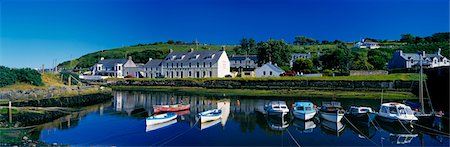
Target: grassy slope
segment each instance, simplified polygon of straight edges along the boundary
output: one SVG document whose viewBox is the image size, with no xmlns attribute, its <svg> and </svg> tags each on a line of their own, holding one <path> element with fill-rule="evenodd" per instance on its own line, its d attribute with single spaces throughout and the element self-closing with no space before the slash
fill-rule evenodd
<svg viewBox="0 0 450 147">
<path fill-rule="evenodd" d="M 241 96 L 249 96 L 256 97 L 260 96 L 283 97 L 304 97 L 327 98 L 343 98 L 366 99 L 379 99 L 383 96 L 383 99 L 417 99 L 412 93 L 408 92 L 394 92 L 388 91 L 383 93 L 379 92 L 373 92 L 351 91 L 333 91 L 311 90 L 258 90 L 236 89 L 211 89 L 191 87 L 183 87 L 149 86 L 114 86 L 111 88 L 118 90 L 141 90 L 146 91 L 169 92 L 183 92 L 195 94 L 210 95 L 214 95 Z"/>
<path fill-rule="evenodd" d="M 120 79 L 114 78 L 106 79 L 111 81 L 116 80 L 135 80 L 133 81 L 149 80 L 147 81 L 153 80 L 157 81 L 164 80 L 181 80 L 198 81 L 200 82 L 212 80 L 234 80 L 241 81 L 239 80 L 250 81 L 281 81 L 286 80 L 290 81 L 294 80 L 316 80 L 337 81 L 388 81 L 401 80 L 405 81 L 412 80 L 419 80 L 419 74 L 413 73 L 395 73 L 397 74 L 382 75 L 360 76 L 349 76 L 327 77 L 328 76 L 320 77 L 279 77 L 259 78 L 253 77 L 231 78 L 194 78 L 172 79 L 156 79 L 146 78 L 124 79 Z"/>
<path fill-rule="evenodd" d="M 45 86 L 35 86 L 30 84 L 24 83 L 18 83 L 0 88 L 0 90 L 23 90 L 28 89 L 26 90 L 33 89 L 37 90 L 40 89 L 47 89 L 50 87 L 63 87 L 64 85 L 64 84 L 56 74 L 52 73 L 45 73 L 41 74 L 42 81 L 44 82 Z"/>
</svg>

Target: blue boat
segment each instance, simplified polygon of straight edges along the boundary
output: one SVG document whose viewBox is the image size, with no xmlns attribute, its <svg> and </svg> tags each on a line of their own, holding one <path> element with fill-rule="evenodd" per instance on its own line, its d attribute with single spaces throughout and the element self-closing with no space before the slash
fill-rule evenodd
<svg viewBox="0 0 450 147">
<path fill-rule="evenodd" d="M 293 111 L 294 117 L 303 120 L 309 120 L 314 117 L 316 113 L 316 109 L 314 108 L 314 104 L 312 102 L 308 101 L 302 101 L 298 102 L 295 102 L 293 105 Z"/>
</svg>

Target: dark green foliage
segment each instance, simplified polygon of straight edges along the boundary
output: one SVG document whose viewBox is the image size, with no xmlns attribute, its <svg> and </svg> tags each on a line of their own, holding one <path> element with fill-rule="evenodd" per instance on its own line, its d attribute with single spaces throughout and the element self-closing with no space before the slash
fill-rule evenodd
<svg viewBox="0 0 450 147">
<path fill-rule="evenodd" d="M 346 45 L 342 43 L 338 43 L 340 44 L 337 44 L 337 48 L 333 50 L 329 50 L 323 55 L 320 58 L 324 67 L 324 69 L 335 69 L 348 71 L 352 65 L 353 57 L 351 49 L 346 47 Z"/>
<path fill-rule="evenodd" d="M 144 63 L 144 64 L 148 62 L 149 60 L 149 58 L 157 59 L 161 59 L 165 57 L 165 53 L 163 51 L 157 50 L 144 50 L 146 51 L 138 52 L 134 52 L 128 55 L 131 56 L 132 56 L 133 61 L 136 63 Z"/>
<path fill-rule="evenodd" d="M 310 59 L 298 58 L 294 63 L 292 70 L 293 70 L 297 72 L 308 70 L 312 70 L 313 68 L 313 63 Z"/>
<path fill-rule="evenodd" d="M 0 66 L 0 87 L 2 87 L 16 83 L 17 79 L 17 78 L 13 71 L 9 68 L 4 66 Z"/>
<path fill-rule="evenodd" d="M 303 36 L 297 36 L 294 38 L 294 42 L 293 43 L 297 45 L 306 45 L 319 44 L 319 41 L 312 38 L 310 38 Z"/>
<path fill-rule="evenodd" d="M 385 68 L 386 64 L 387 63 L 389 59 L 392 54 L 393 53 L 384 52 L 381 50 L 369 50 L 367 56 L 368 56 L 368 60 L 367 60 L 372 66 L 373 64 L 374 69 L 380 69 L 380 70 Z"/>
<path fill-rule="evenodd" d="M 37 70 L 34 70 L 30 68 L 24 68 L 20 69 L 13 69 L 13 70 L 16 75 L 18 83 L 19 82 L 21 82 L 31 84 L 37 86 L 43 86 L 44 84 L 42 80 L 41 75 Z"/>
<path fill-rule="evenodd" d="M 246 39 L 248 38 L 242 38 L 240 41 L 240 46 L 234 48 L 235 53 L 239 55 L 253 55 L 257 54 L 256 45 L 256 41 L 252 38 Z"/>
<path fill-rule="evenodd" d="M 283 66 L 288 64 L 291 57 L 292 47 L 282 40 L 273 40 L 271 39 L 265 42 L 259 42 L 257 45 L 257 49 L 258 53 L 257 54 L 258 60 L 258 64 L 261 65 L 270 61 L 274 63 L 278 64 L 278 66 Z"/>
<path fill-rule="evenodd" d="M 367 60 L 368 60 L 367 54 L 364 52 L 356 52 L 352 53 L 354 54 L 354 61 L 352 66 L 351 67 L 352 70 L 371 70 L 375 67 L 374 66 L 370 64 Z"/>
</svg>

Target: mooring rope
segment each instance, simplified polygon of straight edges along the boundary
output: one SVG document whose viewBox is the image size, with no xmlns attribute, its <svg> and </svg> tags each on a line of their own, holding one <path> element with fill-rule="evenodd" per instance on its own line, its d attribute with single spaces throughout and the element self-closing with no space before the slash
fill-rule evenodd
<svg viewBox="0 0 450 147">
<path fill-rule="evenodd" d="M 165 139 L 167 140 L 158 146 L 162 146 L 166 144 L 180 136 L 183 135 L 188 132 L 196 126 L 200 119 L 196 119 L 196 121 L 192 127 L 185 131 L 180 133 L 179 134 L 169 138 L 170 139 Z M 153 144 L 155 145 L 161 142 L 162 141 L 155 143 Z"/>
<path fill-rule="evenodd" d="M 379 130 L 377 126 L 372 122 L 375 121 L 376 121 L 375 118 L 371 121 L 369 120 L 367 120 L 371 122 L 370 123 L 375 127 L 377 131 Z M 369 117 L 368 118 L 370 119 L 370 117 L 368 113 L 365 114 Z"/>
<path fill-rule="evenodd" d="M 377 146 L 378 146 L 376 143 L 364 134 L 354 125 L 349 121 L 351 120 L 348 120 L 344 115 L 343 118 L 345 118 L 350 125 L 354 127 L 357 131 L 367 139 Z"/>
<path fill-rule="evenodd" d="M 397 120 L 401 125 L 409 134 L 413 134 L 413 133 L 409 131 L 406 127 L 407 126 L 404 126 L 402 122 L 397 118 Z"/>
<path fill-rule="evenodd" d="M 287 131 L 289 135 L 295 144 L 299 147 L 302 147 L 300 145 L 290 132 L 287 128 Z"/>
<path fill-rule="evenodd" d="M 442 131 L 431 128 L 421 125 L 417 123 L 412 122 L 413 125 L 416 125 L 423 128 L 437 132 L 447 136 L 448 137 L 450 137 L 450 134 L 446 133 L 447 132 L 442 132 Z"/>
</svg>

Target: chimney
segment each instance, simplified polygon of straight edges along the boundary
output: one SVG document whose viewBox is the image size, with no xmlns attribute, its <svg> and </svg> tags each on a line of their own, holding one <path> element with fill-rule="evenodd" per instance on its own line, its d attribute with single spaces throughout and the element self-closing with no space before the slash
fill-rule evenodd
<svg viewBox="0 0 450 147">
<path fill-rule="evenodd" d="M 102 57 L 101 56 L 100 61 L 104 60 L 104 57 Z"/>
<path fill-rule="evenodd" d="M 274 63 L 275 66 L 277 66 L 277 63 Z"/>
<path fill-rule="evenodd" d="M 222 46 L 221 49 L 222 51 L 226 51 L 225 46 Z"/>
<path fill-rule="evenodd" d="M 172 53 L 173 51 L 173 49 L 169 49 L 169 53 Z"/>
<path fill-rule="evenodd" d="M 194 50 L 194 48 L 190 48 L 189 52 L 193 52 Z"/>
<path fill-rule="evenodd" d="M 130 56 L 128 56 L 128 60 L 132 60 L 132 57 Z"/>
<path fill-rule="evenodd" d="M 153 58 L 149 58 L 149 61 L 153 60 L 151 59 Z"/>
</svg>

